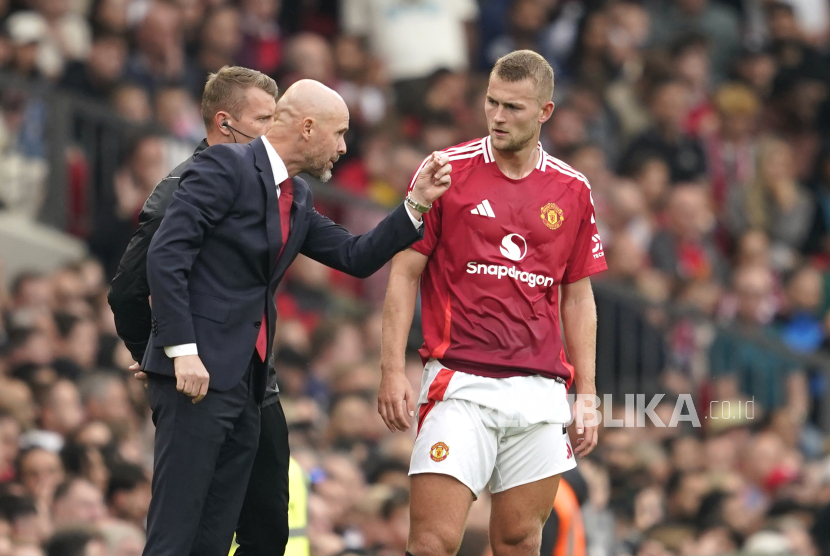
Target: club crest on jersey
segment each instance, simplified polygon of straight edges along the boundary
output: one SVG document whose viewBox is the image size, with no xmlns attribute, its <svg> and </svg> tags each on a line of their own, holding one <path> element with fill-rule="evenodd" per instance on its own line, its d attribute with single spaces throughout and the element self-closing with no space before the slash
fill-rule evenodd
<svg viewBox="0 0 830 556">
<path fill-rule="evenodd" d="M 436 462 L 440 462 L 446 459 L 449 453 L 449 449 L 448 445 L 443 442 L 437 442 L 431 447 L 430 452 L 430 456 L 432 460 Z"/>
<path fill-rule="evenodd" d="M 564 222 L 563 210 L 553 203 L 547 203 L 541 210 L 541 217 L 544 223 L 549 229 L 554 230 L 558 229 Z"/>
</svg>

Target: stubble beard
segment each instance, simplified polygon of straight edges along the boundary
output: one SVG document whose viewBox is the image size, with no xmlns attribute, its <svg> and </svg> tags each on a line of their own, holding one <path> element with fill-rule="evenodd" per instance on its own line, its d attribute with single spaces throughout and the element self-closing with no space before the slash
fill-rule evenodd
<svg viewBox="0 0 830 556">
<path fill-rule="evenodd" d="M 304 171 L 322 183 L 328 182 L 332 177 L 332 172 L 327 167 L 330 160 L 324 153 L 316 152 L 309 154 L 306 160 Z"/>
<path fill-rule="evenodd" d="M 516 138 L 502 139 L 496 139 L 503 144 L 496 145 L 494 142 L 493 147 L 497 150 L 505 152 L 517 152 L 522 150 L 528 146 L 533 141 L 536 130 L 532 130 L 524 136 Z M 491 141 L 493 139 L 491 135 Z"/>
</svg>

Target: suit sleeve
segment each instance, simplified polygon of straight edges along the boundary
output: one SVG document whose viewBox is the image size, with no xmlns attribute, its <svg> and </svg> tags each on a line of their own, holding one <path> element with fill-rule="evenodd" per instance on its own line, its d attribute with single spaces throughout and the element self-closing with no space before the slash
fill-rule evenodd
<svg viewBox="0 0 830 556">
<path fill-rule="evenodd" d="M 311 206 L 308 213 L 309 227 L 307 235 L 301 248 L 301 253 L 327 266 L 360 278 L 366 278 L 378 270 L 396 254 L 423 237 L 423 226 L 416 230 L 405 207 L 402 203 L 373 229 L 364 234 L 355 236 L 329 219 L 321 215 Z"/>
<path fill-rule="evenodd" d="M 157 338 L 160 345 L 171 346 L 196 342 L 189 304 L 188 279 L 191 268 L 200 250 L 204 237 L 231 209 L 238 193 L 240 169 L 238 157 L 222 144 L 207 149 L 200 154 L 182 175 L 179 187 L 173 194 L 173 199 L 159 228 L 151 242 L 147 259 L 147 274 L 158 331 Z"/>
<path fill-rule="evenodd" d="M 150 289 L 147 278 L 147 255 L 151 240 L 161 224 L 164 213 L 172 198 L 173 192 L 178 184 L 178 177 L 163 179 L 156 187 L 139 214 L 139 227 L 133 235 L 119 265 L 111 284 L 107 299 L 113 311 L 117 333 L 124 342 L 135 361 L 142 361 L 151 331 L 151 310 L 149 302 Z"/>
</svg>

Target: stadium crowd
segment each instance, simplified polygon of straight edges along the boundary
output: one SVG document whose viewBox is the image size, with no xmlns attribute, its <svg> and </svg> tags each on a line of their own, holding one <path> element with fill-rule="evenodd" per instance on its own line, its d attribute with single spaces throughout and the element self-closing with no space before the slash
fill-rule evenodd
<svg viewBox="0 0 830 556">
<path fill-rule="evenodd" d="M 0 303 L 3 314 L 0 362 L 0 556 L 139 555 L 150 492 L 152 429 L 143 387 L 126 372 L 131 357 L 116 335 L 106 298 L 107 282 L 134 228 L 138 211 L 158 180 L 188 155 L 204 134 L 198 102 L 207 72 L 237 63 L 274 75 L 282 89 L 300 78 L 316 79 L 338 90 L 352 110 L 348 152 L 335 167 L 333 187 L 390 209 L 402 200 L 409 178 L 427 153 L 488 133 L 483 111 L 488 69 L 500 55 L 526 47 L 542 53 L 556 70 L 555 110 L 541 137 L 545 149 L 589 177 L 609 269 L 599 280 L 623 284 L 651 302 L 690 306 L 698 317 L 673 320 L 664 329 L 668 355 L 659 390 L 669 395 L 654 410 L 668 422 L 678 395 L 692 393 L 703 427 L 604 427 L 596 453 L 578 464 L 588 555 L 705 556 L 734 553 L 830 555 L 830 446 L 815 420 L 816 402 L 829 394 L 821 375 L 745 334 L 783 344 L 795 355 L 830 351 L 830 4 L 823 0 L 324 0 L 299 2 L 264 0 L 0 0 L 0 65 L 7 73 L 106 105 L 138 130 L 111 178 L 90 177 L 81 148 L 67 152 L 69 200 L 79 201 L 99 178 L 110 193 L 93 211 L 74 201 L 70 231 L 88 241 L 93 257 L 48 274 L 11 275 Z M 290 426 L 292 454 L 310 476 L 309 531 L 313 556 L 403 554 L 408 530 L 407 470 L 413 435 L 388 433 L 376 411 L 384 272 L 362 283 L 300 257 L 278 294 L 277 360 L 282 400 Z M 0 197 L 5 211 L 36 215 L 46 187 L 47 105 L 9 86 L 0 93 Z M 484 492 L 473 506 L 461 556 L 487 555 L 488 496 Z M 370 228 L 384 212 L 332 200 L 318 207 L 356 232 Z M 406 372 L 417 392 L 422 366 L 413 348 Z M 734 407 L 752 399 L 754 412 L 736 417 Z"/>
</svg>

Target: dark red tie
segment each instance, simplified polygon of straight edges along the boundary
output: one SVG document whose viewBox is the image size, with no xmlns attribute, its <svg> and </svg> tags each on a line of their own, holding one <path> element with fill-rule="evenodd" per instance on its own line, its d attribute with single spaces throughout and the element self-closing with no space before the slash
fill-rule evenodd
<svg viewBox="0 0 830 556">
<path fill-rule="evenodd" d="M 277 259 L 277 262 L 283 251 L 287 241 L 290 230 L 290 215 L 293 198 L 293 181 L 289 178 L 280 184 L 279 206 L 281 227 L 282 243 Z M 256 349 L 262 361 L 265 362 L 267 351 L 267 325 L 266 314 L 264 313 L 256 343 Z"/>
</svg>

